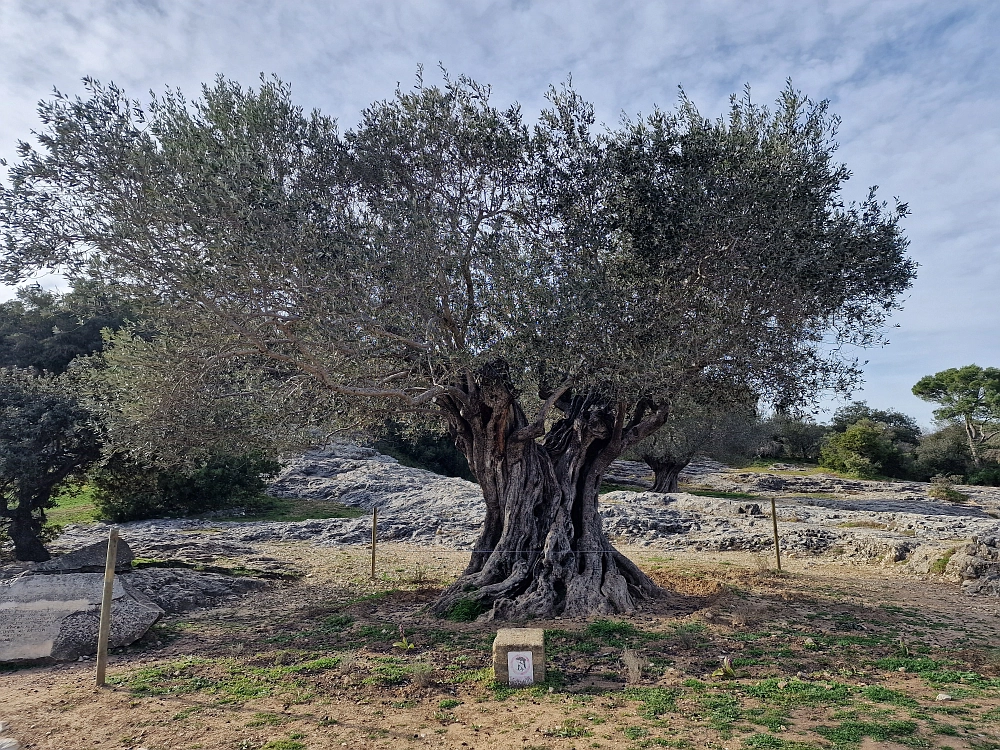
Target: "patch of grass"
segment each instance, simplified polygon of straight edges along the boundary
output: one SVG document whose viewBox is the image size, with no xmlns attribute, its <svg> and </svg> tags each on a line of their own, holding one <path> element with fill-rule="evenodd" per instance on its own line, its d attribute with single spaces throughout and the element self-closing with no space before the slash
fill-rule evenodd
<svg viewBox="0 0 1000 750">
<path fill-rule="evenodd" d="M 866 736 L 878 741 L 886 741 L 912 737 L 917 731 L 917 726 L 915 722 L 904 720 L 898 720 L 883 722 L 865 722 L 854 720 L 847 720 L 836 726 L 819 726 L 815 728 L 816 733 L 827 739 L 837 748 L 853 748 L 858 746 Z"/>
<path fill-rule="evenodd" d="M 884 658 L 877 661 L 876 666 L 880 669 L 887 671 L 897 671 L 902 667 L 907 672 L 918 674 L 933 686 L 939 686 L 961 684 L 979 688 L 993 688 L 1000 687 L 1000 678 L 989 678 L 975 672 L 958 670 L 951 667 L 956 666 L 954 662 L 937 661 L 926 657 L 897 657 Z"/>
<path fill-rule="evenodd" d="M 630 740 L 638 740 L 644 738 L 649 734 L 648 730 L 638 726 L 624 727 L 622 731 L 625 737 Z"/>
<path fill-rule="evenodd" d="M 602 495 L 612 492 L 620 491 L 637 492 L 643 492 L 648 491 L 648 488 L 640 485 L 623 484 L 607 482 L 602 482 L 599 489 L 599 494 Z"/>
<path fill-rule="evenodd" d="M 334 668 L 340 661 L 334 657 L 321 657 L 290 664 L 262 667 L 254 666 L 228 658 L 203 659 L 193 658 L 139 669 L 109 677 L 108 683 L 123 687 L 137 695 L 178 695 L 196 692 L 204 692 L 220 696 L 219 703 L 238 702 L 301 690 L 307 686 L 296 675 L 316 673 Z"/>
<path fill-rule="evenodd" d="M 405 682 L 410 672 L 404 661 L 394 657 L 376 657 L 369 677 L 363 681 L 368 684 L 387 686 L 398 685 Z"/>
<path fill-rule="evenodd" d="M 732 726 L 743 719 L 743 714 L 738 698 L 728 694 L 706 694 L 699 701 L 700 705 L 708 712 L 708 724 L 718 731 L 725 738 L 730 737 Z"/>
<path fill-rule="evenodd" d="M 956 548 L 952 548 L 945 552 L 943 556 L 935 560 L 930 567 L 930 572 L 938 575 L 942 575 L 945 573 L 948 563 L 957 551 Z"/>
<path fill-rule="evenodd" d="M 215 517 L 224 521 L 301 521 L 318 519 L 355 518 L 368 514 L 365 510 L 330 501 L 320 501 L 295 498 L 277 498 L 269 497 L 267 502 L 260 509 L 246 515 L 238 516 Z"/>
<path fill-rule="evenodd" d="M 455 699 L 444 699 L 439 702 L 438 707 L 443 710 L 451 709 L 458 706 L 462 704 L 462 701 Z"/>
<path fill-rule="evenodd" d="M 811 743 L 792 741 L 788 741 L 774 735 L 759 733 L 754 733 L 747 737 L 743 741 L 743 747 L 756 750 L 819 750 L 818 746 Z"/>
<path fill-rule="evenodd" d="M 260 750 L 306 750 L 307 746 L 303 743 L 293 739 L 281 739 L 277 740 L 273 740 L 264 745 Z"/>
<path fill-rule="evenodd" d="M 447 610 L 444 616 L 446 619 L 457 622 L 470 622 L 476 620 L 484 611 L 482 604 L 479 602 L 469 598 L 461 598 Z"/>
<path fill-rule="evenodd" d="M 681 691 L 675 688 L 660 688 L 656 687 L 644 688 L 628 688 L 622 693 L 623 697 L 629 700 L 638 701 L 643 704 L 638 712 L 641 717 L 648 719 L 655 719 L 668 712 L 675 712 L 677 708 L 676 700 Z"/>
<path fill-rule="evenodd" d="M 318 629 L 325 632 L 340 632 L 350 627 L 355 619 L 347 615 L 340 614 L 331 616 L 325 619 Z"/>
<path fill-rule="evenodd" d="M 851 695 L 851 687 L 840 683 L 823 684 L 796 680 L 780 680 L 776 678 L 770 678 L 751 685 L 740 685 L 738 689 L 765 704 L 789 708 L 810 705 L 836 705 L 845 703 Z"/>
<path fill-rule="evenodd" d="M 918 702 L 914 699 L 901 692 L 874 685 L 866 688 L 861 691 L 862 695 L 869 700 L 879 703 L 888 703 L 894 705 L 908 707 L 914 707 L 918 706 Z"/>
<path fill-rule="evenodd" d="M 625 621 L 600 619 L 588 624 L 584 632 L 589 637 L 609 647 L 616 648 L 624 648 L 633 640 L 644 635 L 633 625 Z"/>
<path fill-rule="evenodd" d="M 563 723 L 541 733 L 551 737 L 570 738 L 587 737 L 594 736 L 591 731 L 577 721 L 572 719 L 566 719 Z"/>
<path fill-rule="evenodd" d="M 84 484 L 64 487 L 53 499 L 55 503 L 54 507 L 47 509 L 46 514 L 49 523 L 64 526 L 68 524 L 84 524 L 93 523 L 98 520 L 93 487 Z"/>
<path fill-rule="evenodd" d="M 718 498 L 723 499 L 738 499 L 759 500 L 763 496 L 748 493 L 734 492 L 727 492 L 710 489 L 703 489 L 683 487 L 679 489 L 683 492 L 697 496 Z"/>
</svg>

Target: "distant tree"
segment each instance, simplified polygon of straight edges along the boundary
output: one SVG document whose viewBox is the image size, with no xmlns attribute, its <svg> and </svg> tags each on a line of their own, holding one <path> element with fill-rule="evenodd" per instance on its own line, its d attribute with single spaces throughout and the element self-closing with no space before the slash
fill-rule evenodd
<svg viewBox="0 0 1000 750">
<path fill-rule="evenodd" d="M 915 450 L 915 477 L 925 482 L 931 477 L 937 475 L 947 476 L 968 474 L 973 465 L 969 444 L 963 425 L 949 424 L 938 430 L 923 436 Z"/>
<path fill-rule="evenodd" d="M 130 309 L 93 280 L 77 279 L 69 293 L 59 294 L 45 290 L 36 284 L 23 287 L 18 290 L 16 299 L 0 304 L 0 367 L 15 368 L 31 368 L 60 375 L 74 358 L 87 355 L 100 350 L 103 346 L 102 329 L 119 329 L 130 314 Z"/>
<path fill-rule="evenodd" d="M 865 401 L 858 401 L 844 406 L 836 410 L 830 422 L 830 426 L 835 432 L 843 433 L 852 425 L 864 419 L 883 424 L 891 429 L 893 441 L 915 445 L 919 442 L 922 430 L 913 418 L 894 410 L 883 410 L 870 408 Z"/>
<path fill-rule="evenodd" d="M 755 405 L 722 403 L 706 405 L 688 401 L 675 405 L 670 416 L 658 431 L 629 450 L 624 457 L 641 460 L 653 469 L 655 480 L 651 491 L 666 493 L 678 492 L 678 475 L 697 455 L 701 454 L 753 452 L 761 436 L 756 427 L 759 421 Z"/>
<path fill-rule="evenodd" d="M 91 416 L 74 397 L 66 393 L 60 380 L 50 376 L 38 377 L 26 371 L 0 368 L 0 520 L 13 544 L 15 557 L 20 560 L 42 561 L 50 558 L 39 536 L 46 521 L 45 510 L 53 505 L 53 493 L 63 481 L 85 470 L 99 456 L 99 441 Z"/>
<path fill-rule="evenodd" d="M 299 372 L 328 394 L 331 411 L 370 427 L 401 411 L 422 413 L 445 423 L 483 489 L 486 516 L 467 569 L 433 606 L 438 613 L 470 607 L 499 619 L 628 612 L 657 591 L 652 581 L 606 539 L 598 510 L 598 488 L 609 463 L 664 424 L 674 401 L 683 396 L 706 402 L 716 395 L 746 388 L 773 400 L 803 401 L 821 387 L 847 388 L 861 373 L 840 344 L 874 345 L 914 271 L 899 224 L 907 207 L 888 208 L 871 193 L 860 205 L 845 205 L 840 191 L 850 172 L 833 159 L 837 118 L 789 87 L 772 110 L 737 96 L 725 118 L 708 120 L 685 98 L 677 109 L 598 133 L 592 107 L 569 87 L 550 91 L 551 105 L 530 128 L 517 107 L 492 107 L 487 88 L 464 78 L 401 92 L 364 110 L 355 128 L 341 135 L 330 118 L 294 106 L 285 84 L 265 81 L 257 92 L 220 78 L 193 104 L 172 92 L 144 109 L 116 88 L 89 81 L 87 100 L 59 96 L 41 106 L 40 150 L 24 143 L 0 199 L 7 279 L 16 280 L 40 267 L 107 274 L 158 305 L 177 330 L 195 330 L 206 344 L 191 356 L 244 363 L 243 372 Z"/>
<path fill-rule="evenodd" d="M 971 456 L 975 467 L 982 467 L 981 449 L 1000 433 L 1000 368 L 983 368 L 974 364 L 958 368 L 948 369 L 920 379 L 912 388 L 912 392 L 921 399 L 942 405 L 933 413 L 936 418 L 943 421 L 960 423 L 964 426 Z"/>
<path fill-rule="evenodd" d="M 765 430 L 773 442 L 774 448 L 772 455 L 798 460 L 813 461 L 818 460 L 823 441 L 830 431 L 828 427 L 818 424 L 811 417 L 779 412 L 765 422 Z"/>
</svg>

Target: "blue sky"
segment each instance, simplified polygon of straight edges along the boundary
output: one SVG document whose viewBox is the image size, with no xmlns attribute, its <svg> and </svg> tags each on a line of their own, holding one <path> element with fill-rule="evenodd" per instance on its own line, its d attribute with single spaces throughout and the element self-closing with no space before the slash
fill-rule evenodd
<svg viewBox="0 0 1000 750">
<path fill-rule="evenodd" d="M 922 265 L 886 348 L 863 352 L 867 383 L 855 396 L 882 408 L 897 408 L 929 425 L 931 406 L 911 396 L 909 388 L 921 375 L 970 363 L 1000 365 L 1000 145 L 1000 68 L 995 47 L 1000 36 L 1000 3 L 993 1 L 794 0 L 604 1 L 563 2 L 556 0 L 350 2 L 222 0 L 2 0 L 0 14 L 0 157 L 13 158 L 16 141 L 27 137 L 36 123 L 34 105 L 54 88 L 78 94 L 83 75 L 116 82 L 137 98 L 173 85 L 190 94 L 218 72 L 252 85 L 262 71 L 290 81 L 297 101 L 351 124 L 363 106 L 411 83 L 418 63 L 469 75 L 492 85 L 496 103 L 520 102 L 529 116 L 541 107 L 545 88 L 571 74 L 578 90 L 595 104 L 600 119 L 613 124 L 622 113 L 648 112 L 654 103 L 670 107 L 681 85 L 705 114 L 721 114 L 731 93 L 749 83 L 757 100 L 773 100 L 787 78 L 815 99 L 827 98 L 842 119 L 840 157 L 854 171 L 846 195 L 859 199 L 875 183 L 887 201 L 896 196 L 909 203 L 913 214 L 905 223 L 912 256 Z"/>
</svg>

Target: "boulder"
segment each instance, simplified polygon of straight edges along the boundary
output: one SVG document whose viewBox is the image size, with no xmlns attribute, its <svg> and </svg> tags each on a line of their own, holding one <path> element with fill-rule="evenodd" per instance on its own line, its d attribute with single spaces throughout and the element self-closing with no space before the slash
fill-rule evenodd
<svg viewBox="0 0 1000 750">
<path fill-rule="evenodd" d="M 234 597 L 264 588 L 267 584 L 261 580 L 249 577 L 235 577 L 181 568 L 145 568 L 129 574 L 126 578 L 130 587 L 141 592 L 168 613 L 181 613 L 204 607 L 214 606 Z"/>
<path fill-rule="evenodd" d="M 100 541 L 94 543 L 34 565 L 31 572 L 36 573 L 54 574 L 59 573 L 103 573 L 106 565 L 108 546 L 107 541 Z M 134 558 L 133 552 L 124 540 L 119 540 L 117 545 L 115 565 L 115 573 L 122 573 L 131 570 L 131 565 Z"/>
<path fill-rule="evenodd" d="M 0 662 L 21 661 L 67 661 L 96 652 L 103 584 L 103 575 L 98 573 L 51 573 L 43 575 L 27 575 L 0 581 Z M 113 587 L 112 623 L 109 646 L 118 647 L 128 645 L 140 638 L 163 613 L 161 608 L 117 577 Z"/>
</svg>

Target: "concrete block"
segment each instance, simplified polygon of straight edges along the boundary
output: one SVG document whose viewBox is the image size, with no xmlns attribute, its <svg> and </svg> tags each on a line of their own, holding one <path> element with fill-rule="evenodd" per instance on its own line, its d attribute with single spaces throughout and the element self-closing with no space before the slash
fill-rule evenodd
<svg viewBox="0 0 1000 750">
<path fill-rule="evenodd" d="M 500 683 L 515 686 L 524 686 L 544 682 L 546 677 L 544 642 L 544 630 L 531 628 L 512 628 L 498 630 L 493 646 L 493 655 L 495 679 Z"/>
</svg>

